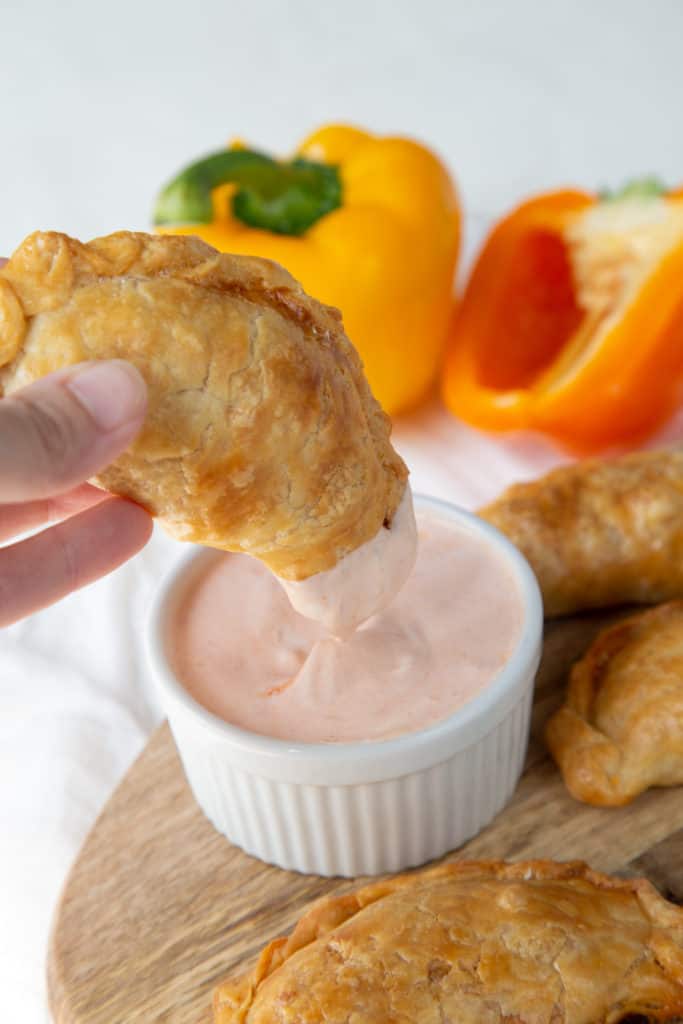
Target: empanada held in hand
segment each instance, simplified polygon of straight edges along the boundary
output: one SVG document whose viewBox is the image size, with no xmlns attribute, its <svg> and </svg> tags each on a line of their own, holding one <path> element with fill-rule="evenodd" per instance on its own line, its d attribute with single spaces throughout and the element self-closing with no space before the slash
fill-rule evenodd
<svg viewBox="0 0 683 1024">
<path fill-rule="evenodd" d="M 290 937 L 277 940 L 265 948 L 254 971 L 236 983 L 227 982 L 214 993 L 215 1024 L 440 1024 L 611 1024 L 636 1013 L 650 1020 L 670 1020 L 683 1013 L 683 909 L 666 902 L 646 880 L 618 880 L 594 872 L 581 863 L 531 862 L 512 864 L 493 862 L 451 863 L 432 870 L 378 882 L 341 897 L 322 899 L 301 919 Z"/>
<path fill-rule="evenodd" d="M 551 717 L 546 727 L 546 740 L 572 795 L 588 804 L 624 805 L 650 786 L 683 785 L 683 601 L 668 603 L 621 621 L 601 633 L 581 660 L 573 666 L 565 705 Z"/>
<path fill-rule="evenodd" d="M 338 312 L 311 299 L 288 273 L 269 260 L 220 254 L 199 239 L 121 232 L 84 244 L 57 232 L 38 233 L 27 238 L 0 272 L 0 385 L 5 395 L 50 372 L 84 360 L 122 358 L 134 363 L 146 380 L 150 408 L 143 431 L 131 447 L 96 479 L 105 488 L 143 504 L 178 538 L 253 554 L 284 579 L 299 580 L 330 568 L 390 523 L 405 491 L 407 470 L 389 442 L 390 422 L 370 393 L 357 352 L 345 336 Z"/>
</svg>

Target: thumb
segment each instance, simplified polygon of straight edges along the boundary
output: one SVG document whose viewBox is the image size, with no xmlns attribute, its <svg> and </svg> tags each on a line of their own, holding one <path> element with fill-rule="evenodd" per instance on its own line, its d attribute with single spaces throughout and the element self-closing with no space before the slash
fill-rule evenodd
<svg viewBox="0 0 683 1024">
<path fill-rule="evenodd" d="M 78 364 L 45 377 L 0 401 L 0 502 L 18 502 L 49 497 L 68 490 L 85 480 L 112 461 L 133 439 L 142 425 L 146 410 L 146 386 L 139 372 L 130 364 L 120 360 Z"/>
</svg>

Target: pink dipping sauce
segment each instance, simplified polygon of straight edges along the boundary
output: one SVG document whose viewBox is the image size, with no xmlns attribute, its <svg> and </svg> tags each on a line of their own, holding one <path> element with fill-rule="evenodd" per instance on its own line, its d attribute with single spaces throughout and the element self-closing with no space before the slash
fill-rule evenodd
<svg viewBox="0 0 683 1024">
<path fill-rule="evenodd" d="M 247 556 L 217 553 L 208 560 L 204 572 L 190 584 L 170 625 L 170 660 L 176 674 L 192 697 L 216 716 L 252 732 L 294 741 L 335 743 L 386 739 L 430 726 L 448 716 L 484 689 L 513 653 L 522 632 L 523 608 L 519 587 L 503 556 L 489 542 L 434 513 L 418 510 L 418 559 L 405 585 L 387 608 L 367 620 L 348 639 L 340 640 L 294 610 L 280 584 L 262 563 Z"/>
</svg>

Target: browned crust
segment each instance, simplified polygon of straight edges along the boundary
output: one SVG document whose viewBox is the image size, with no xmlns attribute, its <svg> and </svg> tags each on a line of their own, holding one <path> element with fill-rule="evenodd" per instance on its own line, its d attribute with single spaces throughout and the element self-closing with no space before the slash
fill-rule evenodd
<svg viewBox="0 0 683 1024">
<path fill-rule="evenodd" d="M 480 515 L 507 535 L 525 555 L 538 577 L 547 617 L 569 614 L 585 609 L 632 603 L 655 603 L 683 596 L 683 451 L 680 447 L 668 450 L 635 453 L 608 460 L 588 460 L 555 469 L 541 479 L 509 487 L 497 500 L 480 510 Z"/>
<path fill-rule="evenodd" d="M 565 703 L 547 722 L 545 730 L 546 741 L 569 790 L 576 799 L 599 806 L 622 806 L 652 785 L 667 785 L 683 783 L 683 677 L 676 674 L 683 667 L 678 652 L 668 650 L 662 634 L 672 626 L 683 642 L 683 601 L 673 601 L 629 617 L 602 631 L 582 658 L 572 668 Z M 612 672 L 617 673 L 612 686 L 619 682 L 618 697 L 624 706 L 604 709 L 621 729 L 601 728 L 595 705 Z M 639 666 L 638 642 L 649 637 L 660 649 L 660 677 L 651 661 Z M 667 685 L 658 693 L 664 672 L 680 679 L 679 693 L 672 695 Z"/>
<path fill-rule="evenodd" d="M 299 921 L 289 936 L 276 939 L 264 948 L 253 971 L 236 980 L 223 983 L 214 993 L 214 1011 L 216 1024 L 244 1024 L 259 987 L 296 953 L 326 936 L 366 907 L 383 899 L 397 891 L 425 883 L 432 879 L 450 878 L 454 880 L 548 881 L 553 882 L 579 879 L 602 891 L 617 891 L 634 895 L 655 928 L 681 928 L 681 948 L 676 966 L 683 973 L 683 909 L 667 902 L 645 878 L 619 879 L 595 871 L 582 861 L 560 863 L 547 860 L 536 860 L 514 863 L 494 860 L 451 862 L 426 871 L 402 875 L 372 883 L 353 892 L 336 897 L 325 897 L 315 902 Z M 683 1011 L 683 987 L 677 1005 L 655 1008 L 653 1019 L 669 1020 Z"/>
<path fill-rule="evenodd" d="M 309 297 L 287 271 L 274 261 L 253 257 L 222 254 L 195 236 L 160 236 L 137 232 L 120 231 L 85 243 L 59 232 L 35 232 L 24 240 L 3 270 L 3 276 L 13 287 L 22 304 L 26 316 L 33 316 L 64 304 L 75 289 L 106 278 L 131 277 L 147 280 L 171 277 L 268 305 L 317 333 L 338 330 L 341 319 L 340 312 Z"/>
<path fill-rule="evenodd" d="M 357 353 L 344 333 L 339 312 L 312 299 L 285 270 L 270 260 L 222 254 L 195 237 L 121 232 L 84 244 L 56 231 L 29 235 L 0 273 L 0 385 L 7 393 L 52 370 L 86 358 L 128 357 L 146 378 L 151 406 L 142 436 L 97 481 L 111 491 L 136 500 L 160 518 L 175 536 L 228 549 L 250 551 L 283 577 L 297 580 L 328 568 L 391 521 L 405 489 L 407 470 L 389 442 L 391 423 L 371 394 Z M 187 335 L 206 313 L 203 334 L 197 326 L 197 357 L 202 375 L 174 339 L 175 309 L 185 304 L 182 328 Z M 298 429 L 299 450 L 307 447 L 305 462 L 286 450 L 280 466 L 276 446 L 287 421 Z M 124 343 L 107 336 L 107 316 L 111 310 L 123 324 L 142 323 L 141 333 Z M 248 331 L 250 340 L 243 359 L 236 355 L 219 380 L 215 365 L 230 362 L 225 351 L 243 344 Z M 228 394 L 225 382 L 232 375 L 241 379 L 237 397 Z M 157 324 L 142 300 L 158 304 Z M 255 421 L 251 433 L 242 423 L 250 417 Z"/>
</svg>

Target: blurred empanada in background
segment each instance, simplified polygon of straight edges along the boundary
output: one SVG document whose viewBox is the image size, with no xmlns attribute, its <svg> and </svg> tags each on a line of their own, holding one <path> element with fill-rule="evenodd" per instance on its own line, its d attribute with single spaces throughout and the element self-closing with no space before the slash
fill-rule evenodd
<svg viewBox="0 0 683 1024">
<path fill-rule="evenodd" d="M 547 618 L 589 609 L 625 604 L 653 604 L 683 596 L 683 450 L 677 449 L 631 454 L 614 459 L 586 461 L 558 468 L 537 481 L 512 486 L 479 514 L 509 537 L 525 555 L 538 577 Z"/>
<path fill-rule="evenodd" d="M 674 601 L 625 619 L 603 631 L 572 670 L 565 704 L 546 724 L 546 740 L 573 797 L 588 803 L 607 806 L 625 804 L 649 787 L 683 784 L 683 601 Z"/>
</svg>

